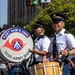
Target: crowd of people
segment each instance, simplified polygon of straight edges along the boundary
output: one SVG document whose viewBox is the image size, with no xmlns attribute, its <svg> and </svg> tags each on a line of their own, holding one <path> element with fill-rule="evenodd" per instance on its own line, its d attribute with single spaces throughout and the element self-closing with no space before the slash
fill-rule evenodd
<svg viewBox="0 0 75 75">
<path fill-rule="evenodd" d="M 62 71 L 62 75 L 66 75 L 70 74 L 71 75 L 75 75 L 75 39 L 73 35 L 67 31 L 66 31 L 65 27 L 65 23 L 66 17 L 64 14 L 58 13 L 52 13 L 50 16 L 50 17 L 52 21 L 52 26 L 55 32 L 53 36 L 54 37 L 49 38 L 45 35 L 45 31 L 46 29 L 44 25 L 42 23 L 38 22 L 35 24 L 33 30 L 34 28 L 34 33 L 36 37 L 36 39 L 34 41 L 34 47 L 31 49 L 30 50 L 31 53 L 34 54 L 35 60 L 32 65 L 40 63 L 52 62 L 50 61 L 54 60 L 54 62 L 58 62 L 61 68 L 62 61 L 64 63 Z M 19 72 L 18 67 L 17 65 L 8 64 L 9 66 L 8 65 L 9 70 L 8 75 L 14 75 L 13 72 L 15 71 Z M 1 72 L 0 73 L 2 72 L 4 73 L 6 72 L 3 72 L 7 70 L 6 65 L 4 66 L 3 64 L 4 68 L 2 69 L 0 69 Z M 10 66 L 12 66 L 10 65 L 15 66 L 11 68 Z M 0 66 L 2 65 L 0 62 Z"/>
</svg>

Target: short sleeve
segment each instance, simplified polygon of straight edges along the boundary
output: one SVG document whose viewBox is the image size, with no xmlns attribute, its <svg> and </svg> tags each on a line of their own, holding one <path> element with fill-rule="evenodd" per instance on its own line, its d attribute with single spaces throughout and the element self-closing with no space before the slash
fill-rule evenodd
<svg viewBox="0 0 75 75">
<path fill-rule="evenodd" d="M 67 38 L 67 43 L 70 48 L 70 49 L 75 48 L 75 39 L 73 35 L 72 34 L 68 34 L 66 40 Z"/>
<path fill-rule="evenodd" d="M 44 49 L 47 53 L 49 48 L 50 43 L 50 39 L 46 37 L 46 38 L 43 39 L 41 47 L 43 51 Z"/>
</svg>

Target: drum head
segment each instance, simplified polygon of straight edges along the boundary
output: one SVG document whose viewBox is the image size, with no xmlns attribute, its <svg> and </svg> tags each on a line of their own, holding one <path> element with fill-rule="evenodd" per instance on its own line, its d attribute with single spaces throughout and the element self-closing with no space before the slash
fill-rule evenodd
<svg viewBox="0 0 75 75">
<path fill-rule="evenodd" d="M 5 31 L 4 32 L 1 36 L 0 41 L 0 57 L 6 61 L 9 62 L 23 62 L 21 61 L 26 60 L 30 57 L 31 53 L 32 52 L 28 52 L 30 51 L 28 50 L 33 48 L 33 41 L 28 31 L 24 29 L 16 27 L 12 28 L 10 28 Z"/>
</svg>

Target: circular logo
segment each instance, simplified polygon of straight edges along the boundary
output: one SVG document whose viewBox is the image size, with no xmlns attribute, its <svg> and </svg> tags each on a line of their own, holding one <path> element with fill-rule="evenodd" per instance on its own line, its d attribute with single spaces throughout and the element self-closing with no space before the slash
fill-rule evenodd
<svg viewBox="0 0 75 75">
<path fill-rule="evenodd" d="M 4 60 L 12 62 L 20 62 L 24 60 L 28 59 L 31 54 L 29 51 L 29 49 L 32 49 L 33 47 L 33 41 L 28 31 L 25 30 L 21 28 L 13 27 L 15 28 L 10 28 L 4 32 L 1 36 L 0 41 L 1 42 L 0 45 L 0 58 L 1 56 Z"/>
</svg>

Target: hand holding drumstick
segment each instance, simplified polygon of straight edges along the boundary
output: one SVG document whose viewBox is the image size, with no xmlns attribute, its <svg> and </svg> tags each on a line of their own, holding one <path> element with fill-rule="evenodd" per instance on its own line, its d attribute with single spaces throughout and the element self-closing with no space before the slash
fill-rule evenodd
<svg viewBox="0 0 75 75">
<path fill-rule="evenodd" d="M 55 61 L 59 56 L 61 53 L 63 56 L 67 56 L 68 55 L 68 51 L 66 50 L 68 47 L 68 45 L 65 49 L 60 51 L 60 53 L 51 61 Z"/>
<path fill-rule="evenodd" d="M 70 53 L 66 50 L 68 47 L 68 46 L 63 50 L 61 50 L 60 54 L 59 54 L 51 61 L 55 61 L 59 56 L 61 54 L 64 56 L 68 56 L 69 54 Z M 74 64 L 71 59 L 68 59 L 68 60 L 70 64 L 70 68 L 74 68 L 75 67 Z"/>
<path fill-rule="evenodd" d="M 60 55 L 61 54 L 64 56 L 68 56 L 69 55 L 69 51 L 65 50 L 69 47 L 67 46 L 65 49 L 60 51 Z"/>
</svg>

